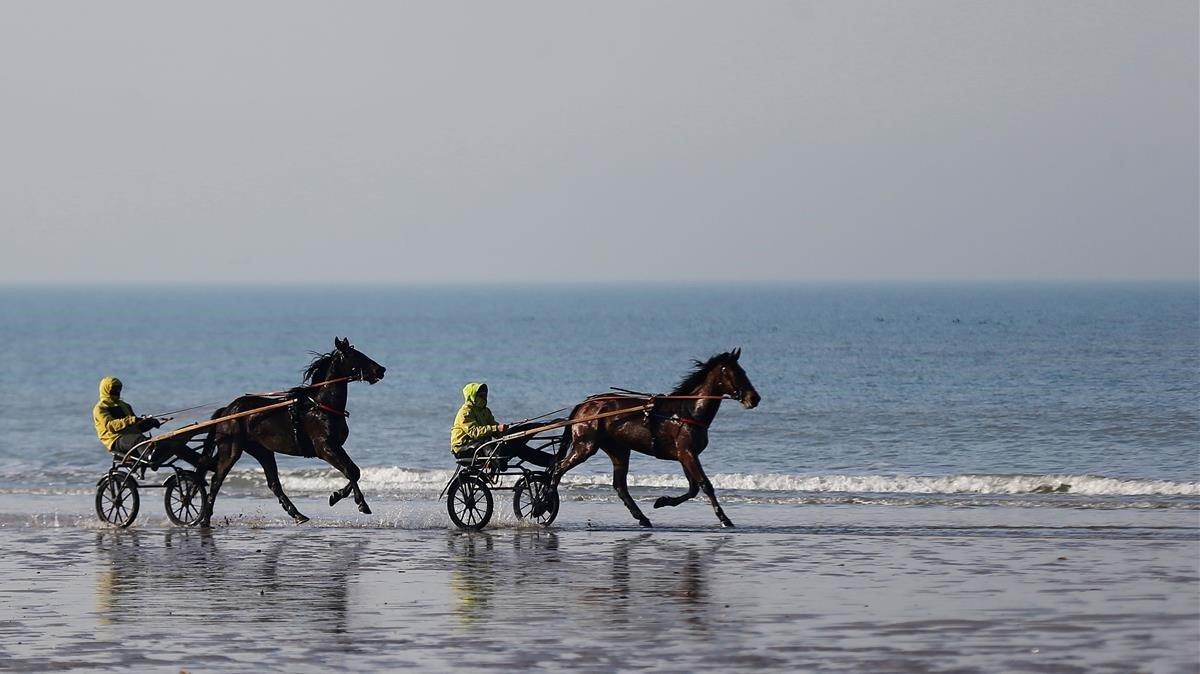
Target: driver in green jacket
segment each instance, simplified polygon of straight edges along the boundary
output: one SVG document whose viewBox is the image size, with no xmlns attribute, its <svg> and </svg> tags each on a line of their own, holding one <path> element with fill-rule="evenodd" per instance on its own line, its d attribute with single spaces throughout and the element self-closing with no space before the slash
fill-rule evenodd
<svg viewBox="0 0 1200 674">
<path fill-rule="evenodd" d="M 123 387 L 122 381 L 115 377 L 109 376 L 102 379 L 99 386 L 99 399 L 93 409 L 93 421 L 98 438 L 108 451 L 115 455 L 123 456 L 139 443 L 149 439 L 145 432 L 162 426 L 162 421 L 154 417 L 135 415 L 132 407 L 120 397 Z M 200 463 L 200 455 L 186 445 L 186 439 L 169 439 L 156 444 L 151 461 L 156 464 L 177 455 L 184 461 L 198 467 Z"/>
<path fill-rule="evenodd" d="M 508 424 L 498 423 L 487 405 L 488 395 L 488 388 L 486 384 L 471 382 L 463 388 L 464 402 L 457 414 L 450 433 L 451 452 L 457 457 L 464 456 L 479 443 L 501 435 L 511 430 Z M 504 457 L 517 457 L 542 467 L 552 467 L 555 462 L 555 455 L 533 449 L 520 440 L 510 440 L 497 447 L 497 455 Z"/>
</svg>

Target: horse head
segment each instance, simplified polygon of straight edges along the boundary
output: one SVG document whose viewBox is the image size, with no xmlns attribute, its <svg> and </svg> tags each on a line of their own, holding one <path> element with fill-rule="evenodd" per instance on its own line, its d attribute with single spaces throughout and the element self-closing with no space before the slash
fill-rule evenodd
<svg viewBox="0 0 1200 674">
<path fill-rule="evenodd" d="M 348 376 L 352 381 L 365 381 L 369 384 L 374 384 L 384 377 L 386 368 L 356 349 L 347 338 L 335 338 L 334 344 L 335 350 L 330 354 L 332 357 L 330 377 Z"/>
<path fill-rule="evenodd" d="M 717 394 L 729 396 L 738 401 L 747 409 L 753 409 L 759 404 L 761 397 L 756 390 L 739 362 L 741 348 L 736 348 L 731 351 L 713 358 L 711 371 L 715 379 Z"/>
</svg>

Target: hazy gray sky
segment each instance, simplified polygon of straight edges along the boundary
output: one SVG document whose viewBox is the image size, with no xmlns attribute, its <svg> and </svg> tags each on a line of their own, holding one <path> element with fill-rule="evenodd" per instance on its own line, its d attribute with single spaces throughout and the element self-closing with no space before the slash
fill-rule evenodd
<svg viewBox="0 0 1200 674">
<path fill-rule="evenodd" d="M 1020 1 L 868 2 L 551 2 L 4 2 L 0 8 L 0 281 L 311 281 L 1196 278 L 1200 271 L 1197 3 Z"/>
</svg>

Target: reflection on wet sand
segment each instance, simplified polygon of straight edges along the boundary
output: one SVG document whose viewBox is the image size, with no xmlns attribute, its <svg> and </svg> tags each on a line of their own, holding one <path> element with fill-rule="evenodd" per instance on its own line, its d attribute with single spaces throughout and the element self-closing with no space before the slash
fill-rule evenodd
<svg viewBox="0 0 1200 674">
<path fill-rule="evenodd" d="M 528 598 L 524 593 L 541 591 L 546 580 L 545 569 L 540 565 L 557 561 L 558 535 L 551 530 L 524 530 L 515 532 L 509 540 L 501 539 L 489 532 L 452 532 L 447 535 L 447 546 L 450 556 L 449 586 L 455 601 L 455 612 L 459 628 L 471 628 L 481 621 L 498 616 L 491 613 L 494 596 L 500 588 L 514 598 L 512 602 L 502 602 L 503 609 L 513 613 L 514 605 L 525 603 Z M 497 549 L 502 545 L 510 546 L 511 553 Z"/>
<path fill-rule="evenodd" d="M 452 567 L 448 576 L 450 588 L 456 602 L 454 612 L 458 619 L 460 628 L 470 628 L 487 614 L 495 589 L 496 580 L 493 576 L 493 561 L 494 537 L 486 531 L 466 534 L 453 534 L 448 537 L 447 543 L 452 559 Z"/>
<path fill-rule="evenodd" d="M 590 545 L 562 551 L 558 534 L 545 530 L 519 530 L 511 535 L 497 536 L 487 532 L 452 532 L 446 535 L 451 564 L 448 580 L 459 628 L 470 629 L 490 620 L 505 621 L 541 611 L 557 615 L 572 609 L 563 602 L 585 609 L 597 623 L 620 627 L 634 621 L 663 630 L 671 630 L 680 619 L 691 627 L 706 627 L 710 612 L 709 578 L 718 562 L 718 552 L 730 541 L 730 537 L 692 542 L 657 538 L 651 533 L 642 533 L 610 543 L 595 551 Z M 610 560 L 608 565 L 597 564 L 606 556 Z"/>
<path fill-rule="evenodd" d="M 100 567 L 96 575 L 95 594 L 98 622 L 119 632 L 128 632 L 127 626 L 143 624 L 145 613 L 164 611 L 167 616 L 193 618 L 201 625 L 211 621 L 318 623 L 323 632 L 345 633 L 349 622 L 348 586 L 358 573 L 359 559 L 368 542 L 360 540 L 334 547 L 306 532 L 266 541 L 251 552 L 243 550 L 224 553 L 210 530 L 171 530 L 164 533 L 108 530 L 95 533 L 95 548 Z"/>
<path fill-rule="evenodd" d="M 581 532 L 518 528 L 480 534 L 440 531 L 325 529 L 250 529 L 113 531 L 0 529 L 0 576 L 0 669 L 19 671 L 102 670 L 243 672 L 256 671 L 529 669 L 808 671 L 839 663 L 848 671 L 924 671 L 935 662 L 960 671 L 1193 671 L 1195 625 L 1196 539 L 1100 537 L 1055 541 L 1051 551 L 1042 535 L 964 538 L 641 531 Z M 1039 654 L 1026 647 L 1036 638 Z"/>
<path fill-rule="evenodd" d="M 650 622 L 666 628 L 680 616 L 693 627 L 705 627 L 710 607 L 709 578 L 719 550 L 729 541 L 728 537 L 701 543 L 662 540 L 649 533 L 642 534 L 616 541 L 612 547 L 611 588 L 583 595 L 580 600 L 604 612 L 606 621 L 616 624 L 625 624 L 632 618 L 644 624 L 647 620 L 646 606 L 654 605 L 658 607 L 650 616 Z"/>
<path fill-rule="evenodd" d="M 101 530 L 94 533 L 94 546 L 98 561 L 94 596 L 100 625 L 116 625 L 127 622 L 138 622 L 137 616 L 147 601 L 161 601 L 162 595 L 180 593 L 197 594 L 194 580 L 188 577 L 188 568 L 215 566 L 207 562 L 209 557 L 217 554 L 216 543 L 210 531 L 200 530 L 168 531 L 164 534 L 148 534 L 135 529 L 126 531 Z"/>
</svg>

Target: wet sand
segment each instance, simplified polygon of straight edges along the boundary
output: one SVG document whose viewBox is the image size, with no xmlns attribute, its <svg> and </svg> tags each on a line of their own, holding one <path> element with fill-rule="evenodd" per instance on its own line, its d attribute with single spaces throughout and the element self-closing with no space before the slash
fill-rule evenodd
<svg viewBox="0 0 1200 674">
<path fill-rule="evenodd" d="M 888 508 L 892 521 L 880 521 L 872 509 L 805 510 L 805 517 L 827 523 L 810 527 L 764 526 L 717 530 L 703 507 L 652 531 L 626 527 L 615 504 L 575 505 L 561 527 L 542 529 L 505 526 L 472 535 L 449 529 L 430 513 L 428 527 L 397 528 L 383 517 L 314 520 L 314 526 L 295 527 L 274 519 L 234 512 L 227 525 L 204 531 L 162 527 L 153 520 L 127 531 L 88 527 L 82 519 L 64 526 L 0 525 L 0 671 L 125 670 L 175 672 L 289 671 L 482 670 L 490 668 L 556 670 L 943 672 L 1194 672 L 1200 669 L 1200 544 L 1193 526 L 1100 526 L 1082 521 L 1077 528 L 936 524 L 955 514 Z M 422 523 L 434 506 L 391 505 Z M 767 509 L 746 507 L 730 514 L 745 523 Z M 256 502 L 240 509 L 254 513 L 271 504 Z M 1191 512 L 1176 524 L 1195 521 Z"/>
</svg>

